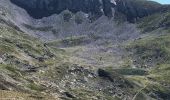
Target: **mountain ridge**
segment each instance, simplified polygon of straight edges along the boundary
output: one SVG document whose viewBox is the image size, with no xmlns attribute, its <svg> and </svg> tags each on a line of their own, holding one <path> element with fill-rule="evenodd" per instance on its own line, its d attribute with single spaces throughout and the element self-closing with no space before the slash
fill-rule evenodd
<svg viewBox="0 0 170 100">
<path fill-rule="evenodd" d="M 87 13 L 91 13 L 91 16 L 99 17 L 103 14 L 110 16 L 112 16 L 112 14 L 111 8 L 116 5 L 113 3 L 112 3 L 114 0 L 112 2 L 109 0 L 85 0 L 87 1 L 81 0 L 77 1 L 75 0 L 64 0 L 66 1 L 60 0 L 44 0 L 40 1 L 38 0 L 34 0 L 26 2 L 22 0 L 12 0 L 10 1 L 26 9 L 31 16 L 35 18 L 40 18 L 49 16 L 55 13 L 58 14 L 65 10 L 68 10 L 74 13 L 81 11 Z"/>
<path fill-rule="evenodd" d="M 154 13 L 162 11 L 163 8 L 165 10 L 169 7 L 165 7 L 165 6 L 160 4 L 153 1 L 141 0 L 99 0 L 85 0 L 87 1 L 81 0 L 77 1 L 75 0 L 69 1 L 71 0 L 66 1 L 54 0 L 45 0 L 41 1 L 37 0 L 31 0 L 26 2 L 23 0 L 11 0 L 13 3 L 23 8 L 33 17 L 38 19 L 40 18 L 47 17 L 53 14 L 60 14 L 62 11 L 67 10 L 71 11 L 72 13 L 76 13 L 80 11 L 81 11 L 88 14 L 90 16 L 87 16 L 93 20 L 95 20 L 104 15 L 108 17 L 113 17 L 114 13 L 114 10 L 118 12 L 120 12 L 126 16 L 128 21 L 133 22 L 137 19 L 140 18 L 147 16 Z"/>
</svg>

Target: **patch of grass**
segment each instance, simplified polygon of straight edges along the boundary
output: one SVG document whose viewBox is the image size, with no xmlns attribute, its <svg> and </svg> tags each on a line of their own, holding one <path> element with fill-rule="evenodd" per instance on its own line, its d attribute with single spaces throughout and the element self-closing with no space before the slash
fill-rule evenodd
<svg viewBox="0 0 170 100">
<path fill-rule="evenodd" d="M 26 86 L 32 90 L 39 91 L 43 91 L 45 88 L 40 85 L 33 83 L 31 83 Z"/>
<path fill-rule="evenodd" d="M 155 69 L 151 70 L 150 75 L 151 73 L 150 77 L 156 81 L 160 83 L 162 83 L 166 85 L 170 84 L 170 64 L 160 64 L 162 65 L 157 65 L 157 67 Z"/>
<path fill-rule="evenodd" d="M 138 27 L 142 29 L 144 33 L 145 32 L 149 32 L 155 30 L 159 28 L 162 28 L 168 30 L 170 26 L 170 13 L 168 12 L 166 13 L 158 13 L 145 17 L 138 22 Z"/>
<path fill-rule="evenodd" d="M 142 39 L 136 41 L 127 46 L 127 50 L 132 51 L 134 53 L 133 56 L 139 64 L 144 64 L 151 63 L 158 64 L 165 63 L 169 63 L 170 59 L 170 36 L 168 35 L 161 35 L 163 36 L 155 37 L 149 37 Z"/>
<path fill-rule="evenodd" d="M 10 72 L 9 75 L 10 75 L 16 78 L 16 79 L 22 77 L 22 76 L 24 73 L 16 68 L 16 66 L 12 65 L 8 65 L 10 64 L 6 65 L 3 65 L 2 69 L 3 67 L 3 71 L 5 69 Z"/>
<path fill-rule="evenodd" d="M 15 51 L 14 47 L 4 44 L 0 43 L 0 52 L 3 53 L 10 53 L 15 52 Z"/>
<path fill-rule="evenodd" d="M 121 65 L 121 68 L 132 68 L 133 67 L 133 63 L 132 58 L 128 57 L 124 57 L 123 62 Z"/>
<path fill-rule="evenodd" d="M 90 42 L 89 38 L 86 36 L 70 36 L 72 37 L 68 37 L 57 41 L 52 41 L 47 43 L 47 45 L 56 47 L 59 46 L 77 46 L 81 44 L 86 44 Z"/>
<path fill-rule="evenodd" d="M 47 32 L 52 30 L 52 27 L 49 26 L 45 27 L 35 27 L 27 24 L 23 24 L 23 26 L 31 30 L 38 31 L 42 31 Z"/>
<path fill-rule="evenodd" d="M 68 69 L 71 64 L 69 63 L 58 63 L 58 64 L 53 66 L 49 66 L 48 70 L 46 70 L 44 74 L 41 76 L 48 77 L 48 79 L 55 79 L 57 81 L 62 79 L 67 73 Z"/>
<path fill-rule="evenodd" d="M 42 46 L 38 47 L 38 46 L 34 44 L 22 43 L 17 45 L 21 48 L 19 49 L 22 49 L 27 52 L 29 52 L 29 53 L 34 55 L 39 56 L 43 55 L 45 52 L 44 53 L 44 48 Z"/>
<path fill-rule="evenodd" d="M 9 65 L 5 67 L 6 69 L 14 73 L 17 73 L 17 69 L 15 67 L 11 66 L 9 66 Z"/>
<path fill-rule="evenodd" d="M 165 100 L 169 100 L 170 96 L 170 90 L 169 90 L 165 87 L 163 85 L 159 84 L 149 83 L 151 84 L 146 85 L 148 86 L 142 91 L 147 94 L 150 93 L 150 97 L 154 98 L 155 99 L 161 98 L 161 99 Z"/>
<path fill-rule="evenodd" d="M 73 37 L 67 38 L 63 40 L 62 41 L 63 44 L 71 46 L 75 46 L 83 43 L 86 41 L 86 37 L 82 36 L 80 37 Z"/>
<path fill-rule="evenodd" d="M 4 64 L 0 64 L 0 69 L 2 69 L 6 67 L 8 65 Z"/>
<path fill-rule="evenodd" d="M 12 99 L 20 100 L 24 100 L 22 99 L 27 100 L 57 100 L 52 97 L 53 96 L 48 95 L 44 95 L 40 93 L 34 94 L 25 93 L 21 92 L 11 91 L 0 90 L 0 97 L 1 99 L 14 100 Z"/>
<path fill-rule="evenodd" d="M 102 100 L 121 100 L 121 99 L 115 96 L 116 97 L 110 96 L 102 92 L 92 91 L 85 89 L 72 89 L 71 92 L 73 92 L 76 98 L 72 99 L 75 100 L 91 100 L 95 99 Z"/>
</svg>

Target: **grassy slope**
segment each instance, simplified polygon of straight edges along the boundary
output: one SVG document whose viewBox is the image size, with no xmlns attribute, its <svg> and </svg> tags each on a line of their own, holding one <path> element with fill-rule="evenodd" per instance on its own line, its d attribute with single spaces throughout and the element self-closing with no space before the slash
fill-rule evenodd
<svg viewBox="0 0 170 100">
<path fill-rule="evenodd" d="M 154 63 L 154 65 L 153 66 L 149 66 L 149 67 L 153 67 L 152 71 L 151 72 L 153 75 L 154 73 L 156 77 L 160 78 L 160 80 L 158 78 L 158 81 L 164 82 L 163 81 L 168 84 L 170 84 L 168 79 L 170 76 L 170 74 L 168 74 L 170 70 L 169 71 L 170 67 L 170 64 L 169 66 L 170 60 L 170 36 L 168 35 L 162 35 L 164 36 L 156 37 L 147 38 L 139 40 L 131 45 L 131 47 L 135 50 L 134 54 L 140 56 L 141 58 L 140 60 L 145 62 L 147 63 L 148 61 Z"/>
<path fill-rule="evenodd" d="M 7 97 L 4 95 L 9 95 L 9 92 L 11 96 L 12 97 L 22 97 L 27 100 L 37 100 L 37 98 L 48 100 L 47 98 L 51 98 L 51 100 L 53 99 L 53 98 L 47 95 L 48 96 L 41 96 L 41 91 L 45 89 L 45 87 L 42 87 L 41 84 L 37 84 L 32 82 L 30 77 L 33 75 L 34 70 L 28 69 L 31 68 L 38 68 L 51 65 L 50 61 L 51 62 L 56 62 L 56 63 L 60 61 L 60 56 L 56 57 L 57 53 L 53 54 L 55 51 L 52 49 L 48 49 L 48 47 L 45 47 L 42 42 L 30 36 L 26 35 L 26 34 L 15 30 L 14 28 L 2 25 L 0 25 L 0 59 L 1 59 L 0 63 L 0 67 L 1 75 L 0 73 L 1 78 L 5 78 L 0 82 L 1 86 L 1 89 L 5 89 L 7 91 L 1 91 L 2 96 L 1 94 L 0 98 L 2 98 Z M 8 90 L 12 90 L 19 91 L 17 92 L 10 92 Z M 25 92 L 30 94 L 24 94 L 20 93 L 20 92 Z M 34 94 L 34 91 L 37 91 L 38 94 Z M 9 79 L 7 81 L 6 77 L 7 78 Z M 28 97 L 31 96 L 32 94 L 32 97 Z"/>
<path fill-rule="evenodd" d="M 161 98 L 165 100 L 169 99 L 170 97 L 169 92 L 170 94 L 170 90 L 168 89 L 170 82 L 170 64 L 169 66 L 170 56 L 170 35 L 164 35 L 160 36 L 156 36 L 150 37 L 149 36 L 145 38 L 137 40 L 134 42 L 130 43 L 127 47 L 131 52 L 133 52 L 132 58 L 133 58 L 135 62 L 133 63 L 138 63 L 138 66 L 135 67 L 139 67 L 143 69 L 147 69 L 148 71 L 148 75 L 145 76 L 146 83 L 144 83 L 146 87 L 143 89 L 141 93 L 151 93 L 152 90 L 152 94 L 150 94 L 150 96 L 156 99 L 157 98 L 156 95 Z M 136 81 L 136 79 L 134 76 L 129 79 L 131 79 Z M 141 82 L 144 80 L 139 78 L 138 77 L 138 81 L 140 80 Z M 146 66 L 143 66 L 144 65 Z"/>
<path fill-rule="evenodd" d="M 170 12 L 167 12 L 163 13 L 156 13 L 150 16 L 142 18 L 138 23 L 139 23 L 139 29 L 140 27 L 143 31 L 144 32 L 150 32 L 157 29 L 161 28 L 169 31 L 170 23 Z"/>
<path fill-rule="evenodd" d="M 14 99 L 19 100 L 43 100 L 41 99 L 46 100 L 57 100 L 53 98 L 47 95 L 40 94 L 42 95 L 38 94 L 28 94 L 20 92 L 9 91 L 1 90 L 0 91 L 0 99 L 3 99 L 14 100 L 12 99 L 16 100 Z"/>
<path fill-rule="evenodd" d="M 169 90 L 170 84 L 170 63 L 170 35 L 168 34 L 170 31 L 169 32 L 170 22 L 170 13 L 168 12 L 163 12 L 161 13 L 157 13 L 143 18 L 138 21 L 138 26 L 142 31 L 142 33 L 150 33 L 148 34 L 144 34 L 144 38 L 140 38 L 136 40 L 126 44 L 125 48 L 130 52 L 129 58 L 132 62 L 128 64 L 130 66 L 128 67 L 118 69 L 110 68 L 109 67 L 109 71 L 112 71 L 122 75 L 128 80 L 131 82 L 133 82 L 138 86 L 133 90 L 135 93 L 133 100 L 150 99 L 148 100 L 155 99 L 169 100 L 170 96 L 170 88 Z M 161 34 L 164 33 L 166 34 Z"/>
<path fill-rule="evenodd" d="M 170 36 L 168 35 L 164 35 L 157 37 L 158 36 L 149 37 L 142 39 L 136 41 L 129 46 L 129 48 L 133 48 L 134 53 L 138 56 L 138 60 L 142 60 L 139 63 L 143 61 L 145 62 L 143 63 L 153 63 L 158 64 L 165 63 L 169 63 L 170 57 L 170 44 L 169 46 L 170 40 L 169 41 Z M 151 67 L 153 66 L 148 66 Z"/>
</svg>

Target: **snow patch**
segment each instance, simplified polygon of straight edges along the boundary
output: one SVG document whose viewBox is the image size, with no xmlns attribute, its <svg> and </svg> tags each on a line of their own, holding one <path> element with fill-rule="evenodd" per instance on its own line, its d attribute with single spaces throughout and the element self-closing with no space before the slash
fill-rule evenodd
<svg viewBox="0 0 170 100">
<path fill-rule="evenodd" d="M 115 5 L 117 5 L 115 0 L 111 0 L 110 2 Z"/>
</svg>

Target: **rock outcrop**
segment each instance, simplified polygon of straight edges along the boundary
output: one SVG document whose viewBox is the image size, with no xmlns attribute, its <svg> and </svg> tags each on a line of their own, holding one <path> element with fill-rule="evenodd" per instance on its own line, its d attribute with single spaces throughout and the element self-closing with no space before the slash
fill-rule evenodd
<svg viewBox="0 0 170 100">
<path fill-rule="evenodd" d="M 125 15 L 127 20 L 131 22 L 135 22 L 136 19 L 144 17 L 152 14 L 156 12 L 161 11 L 162 7 L 162 5 L 158 3 L 152 1 L 140 0 L 26 0 L 28 1 L 22 0 L 11 0 L 11 2 L 23 8 L 34 18 L 39 19 L 45 17 L 47 17 L 54 14 L 58 14 L 65 10 L 68 10 L 74 13 L 81 11 L 88 14 L 88 17 L 93 20 L 98 18 L 102 16 L 103 15 L 110 17 L 112 17 L 114 14 L 113 9 L 117 12 L 122 14 Z"/>
<path fill-rule="evenodd" d="M 90 17 L 98 18 L 99 17 L 104 14 L 107 16 L 112 16 L 112 7 L 116 6 L 115 5 L 115 2 L 112 0 L 113 1 L 107 0 L 26 0 L 28 1 L 22 0 L 11 0 L 12 3 L 14 3 L 19 6 L 27 10 L 28 13 L 33 17 L 38 19 L 40 18 L 49 16 L 53 14 L 58 14 L 65 10 L 68 10 L 74 13 L 81 11 L 86 13 L 90 15 Z"/>
<path fill-rule="evenodd" d="M 136 19 L 144 17 L 160 11 L 161 11 L 163 5 L 160 4 L 156 2 L 144 0 L 116 0 L 117 3 L 116 10 L 117 11 L 120 13 L 120 12 L 124 14 L 126 16 L 127 20 L 131 22 L 135 22 Z"/>
</svg>

